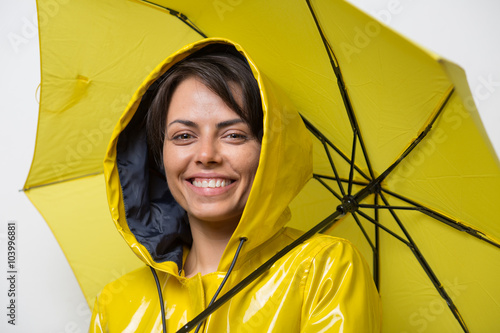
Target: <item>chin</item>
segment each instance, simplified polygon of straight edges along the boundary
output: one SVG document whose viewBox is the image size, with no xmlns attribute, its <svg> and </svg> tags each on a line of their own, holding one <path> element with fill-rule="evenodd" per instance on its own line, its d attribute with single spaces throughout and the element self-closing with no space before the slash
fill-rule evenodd
<svg viewBox="0 0 500 333">
<path fill-rule="evenodd" d="M 226 214 L 221 214 L 219 209 L 212 213 L 209 211 L 205 210 L 199 214 L 193 213 L 188 213 L 188 217 L 192 220 L 191 217 L 199 221 L 208 223 L 212 224 L 227 223 L 238 223 L 241 217 L 242 212 L 229 212 Z"/>
</svg>

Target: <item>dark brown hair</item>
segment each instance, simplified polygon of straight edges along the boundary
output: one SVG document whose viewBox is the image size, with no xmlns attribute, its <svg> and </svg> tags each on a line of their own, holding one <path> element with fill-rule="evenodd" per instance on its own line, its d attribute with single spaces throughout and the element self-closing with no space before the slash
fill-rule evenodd
<svg viewBox="0 0 500 333">
<path fill-rule="evenodd" d="M 184 80 L 190 77 L 195 77 L 222 99 L 225 103 L 229 107 L 248 124 L 253 134 L 260 141 L 263 134 L 263 114 L 259 87 L 245 58 L 231 46 L 215 44 L 206 47 L 176 64 L 165 73 L 154 86 L 155 94 L 150 106 L 147 117 L 147 133 L 149 149 L 153 154 L 156 161 L 161 164 L 167 114 L 171 98 L 177 86 Z M 242 90 L 242 106 L 239 105 L 234 97 L 230 84 L 236 84 Z"/>
</svg>

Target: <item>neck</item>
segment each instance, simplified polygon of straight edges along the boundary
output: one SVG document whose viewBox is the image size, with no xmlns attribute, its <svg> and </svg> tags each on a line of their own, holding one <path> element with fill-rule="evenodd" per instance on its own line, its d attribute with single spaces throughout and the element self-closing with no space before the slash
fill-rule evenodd
<svg viewBox="0 0 500 333">
<path fill-rule="evenodd" d="M 223 253 L 238 223 L 239 219 L 235 222 L 217 223 L 212 223 L 189 218 L 193 242 L 192 246 L 186 259 L 184 271 L 186 277 L 191 277 L 199 273 L 203 275 L 217 271 L 218 266 Z"/>
</svg>

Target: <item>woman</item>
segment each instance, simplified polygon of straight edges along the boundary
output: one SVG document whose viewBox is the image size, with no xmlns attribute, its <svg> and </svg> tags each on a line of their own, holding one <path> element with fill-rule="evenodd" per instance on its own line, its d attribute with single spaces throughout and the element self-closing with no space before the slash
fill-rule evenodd
<svg viewBox="0 0 500 333">
<path fill-rule="evenodd" d="M 116 226 L 135 253 L 158 275 L 160 296 L 149 268 L 139 269 L 106 286 L 96 300 L 90 332 L 158 332 L 163 325 L 158 297 L 163 296 L 167 331 L 174 332 L 207 307 L 211 300 L 223 294 L 300 235 L 299 231 L 284 227 L 290 216 L 288 205 L 312 175 L 310 137 L 299 116 L 257 69 L 239 46 L 223 39 L 208 39 L 190 45 L 168 58 L 155 69 L 135 95 L 114 131 L 105 163 L 109 205 Z M 328 236 L 316 236 L 297 247 L 275 263 L 273 267 L 214 312 L 199 328 L 205 332 L 282 332 L 365 332 L 380 331 L 379 298 L 365 262 L 348 241 Z"/>
</svg>

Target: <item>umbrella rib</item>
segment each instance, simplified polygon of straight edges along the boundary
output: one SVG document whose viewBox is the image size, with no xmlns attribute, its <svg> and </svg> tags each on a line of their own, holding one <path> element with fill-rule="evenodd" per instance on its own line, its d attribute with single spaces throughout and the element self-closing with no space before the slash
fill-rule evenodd
<svg viewBox="0 0 500 333">
<path fill-rule="evenodd" d="M 158 4 L 147 0 L 140 0 L 140 1 L 159 8 L 166 10 L 171 15 L 176 17 L 200 35 L 205 38 L 207 38 L 207 36 L 190 20 L 187 16 L 180 12 L 164 6 Z"/>
<path fill-rule="evenodd" d="M 408 240 L 410 248 L 417 260 L 420 264 L 440 295 L 446 302 L 448 306 L 464 331 L 465 332 L 469 332 L 469 331 L 464 321 L 457 308 L 439 280 L 423 255 L 420 251 L 410 235 L 393 209 L 389 208 L 389 210 L 394 219 L 405 235 Z M 380 197 L 386 206 L 390 206 L 388 202 L 384 195 L 380 192 Z"/>
<path fill-rule="evenodd" d="M 371 240 L 365 229 L 362 225 L 358 217 L 353 213 L 353 216 L 358 226 L 361 230 L 372 250 L 375 254 L 378 251 L 376 247 Z M 334 191 L 320 178 L 314 176 L 312 177 L 316 179 L 336 197 L 341 201 L 342 201 L 342 197 L 341 197 Z M 319 233 L 323 233 L 327 231 L 330 226 L 330 225 L 326 226 L 326 227 L 319 231 Z"/>
<path fill-rule="evenodd" d="M 331 176 L 318 174 L 314 173 L 313 176 L 319 178 L 327 179 L 332 180 L 337 180 L 337 178 Z M 366 186 L 370 183 L 353 180 L 352 183 L 355 185 Z M 338 178 L 341 182 L 346 183 L 350 182 L 349 181 L 349 179 L 342 178 Z"/>
<path fill-rule="evenodd" d="M 323 141 L 327 144 L 350 165 L 352 164 L 350 159 L 336 146 L 311 123 L 303 116 L 301 115 L 302 118 L 307 128 L 319 141 L 323 142 Z M 367 180 L 369 180 L 373 179 L 366 175 L 358 166 L 354 164 L 354 168 L 361 176 Z"/>
<path fill-rule="evenodd" d="M 415 210 L 420 212 L 451 227 L 455 229 L 466 233 L 478 239 L 488 243 L 500 249 L 500 244 L 497 242 L 491 239 L 485 234 L 479 230 L 471 227 L 442 214 L 428 207 L 426 207 L 410 199 L 398 194 L 388 190 L 382 188 L 382 191 L 396 198 L 414 206 L 415 207 L 399 208 L 397 209 L 402 209 Z"/>
<path fill-rule="evenodd" d="M 374 282 L 376 286 L 377 289 L 379 289 L 379 261 L 378 236 L 376 232 L 376 242 L 374 245 L 373 243 L 355 212 L 353 212 L 352 215 L 365 238 L 369 244 L 373 252 L 373 274 Z M 376 212 L 376 215 L 375 220 L 378 221 L 378 216 Z M 378 231 L 378 227 L 379 226 L 375 225 L 377 231 Z"/>
<path fill-rule="evenodd" d="M 398 158 L 395 162 L 388 167 L 377 179 L 380 179 L 379 183 L 387 177 L 396 167 L 402 161 L 410 154 L 413 150 L 427 135 L 431 131 L 434 124 L 444 109 L 451 97 L 455 90 L 454 86 L 449 87 L 443 100 L 437 111 L 435 111 L 430 121 L 427 125 L 411 143 Z"/>
<path fill-rule="evenodd" d="M 373 256 L 373 271 L 374 281 L 376 285 L 377 289 L 379 289 L 380 277 L 380 262 L 379 233 L 380 227 L 379 229 L 378 225 L 374 225 L 375 229 L 375 250 Z M 374 211 L 376 221 L 379 222 L 379 211 L 376 207 Z M 375 192 L 374 203 L 376 205 L 378 204 L 379 194 Z"/>
<path fill-rule="evenodd" d="M 355 212 L 352 213 L 353 217 L 355 220 L 358 226 L 361 230 L 367 241 L 374 252 L 376 252 L 376 249 L 373 243 L 367 233 L 365 229 L 362 225 L 361 222 L 357 216 Z"/>
<path fill-rule="evenodd" d="M 351 159 L 352 163 L 350 165 L 349 177 L 348 188 L 348 195 L 350 195 L 352 194 L 352 190 L 354 171 L 354 165 L 356 150 L 356 145 L 357 139 L 356 141 L 357 136 L 357 132 L 356 130 L 354 131 L 352 147 Z"/>
<path fill-rule="evenodd" d="M 388 228 L 384 226 L 377 221 L 373 218 L 369 216 L 365 213 L 359 210 L 355 211 L 367 220 L 386 232 L 400 241 L 405 244 L 409 247 L 411 247 L 411 243 L 410 243 L 406 240 L 400 236 L 398 235 Z"/>
<path fill-rule="evenodd" d="M 357 205 L 361 208 L 365 208 L 382 209 L 386 209 L 403 210 L 423 211 L 422 207 L 399 206 L 385 205 L 378 205 L 362 204 Z"/>
<path fill-rule="evenodd" d="M 379 192 L 381 191 L 381 184 L 394 169 L 398 166 L 400 162 L 408 156 L 413 150 L 427 135 L 431 130 L 435 122 L 439 117 L 454 91 L 454 87 L 450 86 L 445 95 L 441 103 L 437 109 L 435 109 L 431 118 L 431 119 L 427 125 L 411 143 L 405 150 L 398 158 L 395 162 L 390 165 L 386 170 L 375 179 L 371 181 L 368 185 L 354 196 L 355 201 L 360 202 L 367 196 L 372 193 Z"/>
<path fill-rule="evenodd" d="M 96 172 L 74 177 L 64 179 L 51 182 L 38 185 L 35 185 L 23 188 L 24 189 L 18 190 L 25 192 L 30 190 L 47 186 L 61 183 L 75 180 L 92 176 L 98 175 L 104 173 L 101 171 L 97 172 Z"/>
<path fill-rule="evenodd" d="M 342 198 L 343 197 L 345 196 L 345 192 L 341 181 L 340 181 L 338 173 L 334 163 L 327 145 L 326 144 L 324 139 L 321 140 L 322 143 L 328 158 L 330 164 L 334 173 L 338 186 L 342 194 Z"/>
<path fill-rule="evenodd" d="M 342 196 L 341 196 L 337 193 L 327 184 L 319 177 L 316 177 L 313 173 L 313 178 L 317 180 L 319 182 L 329 191 L 340 201 L 342 201 Z"/>
<path fill-rule="evenodd" d="M 361 148 L 369 171 L 372 179 L 375 178 L 374 174 L 361 133 L 359 125 L 356 119 L 355 115 L 345 84 L 338 61 L 332 48 L 322 30 L 314 10 L 309 0 L 305 0 L 313 18 L 326 50 L 333 70 L 336 77 L 338 86 L 342 97 L 345 108 L 349 118 L 354 135 L 358 137 Z"/>
</svg>

